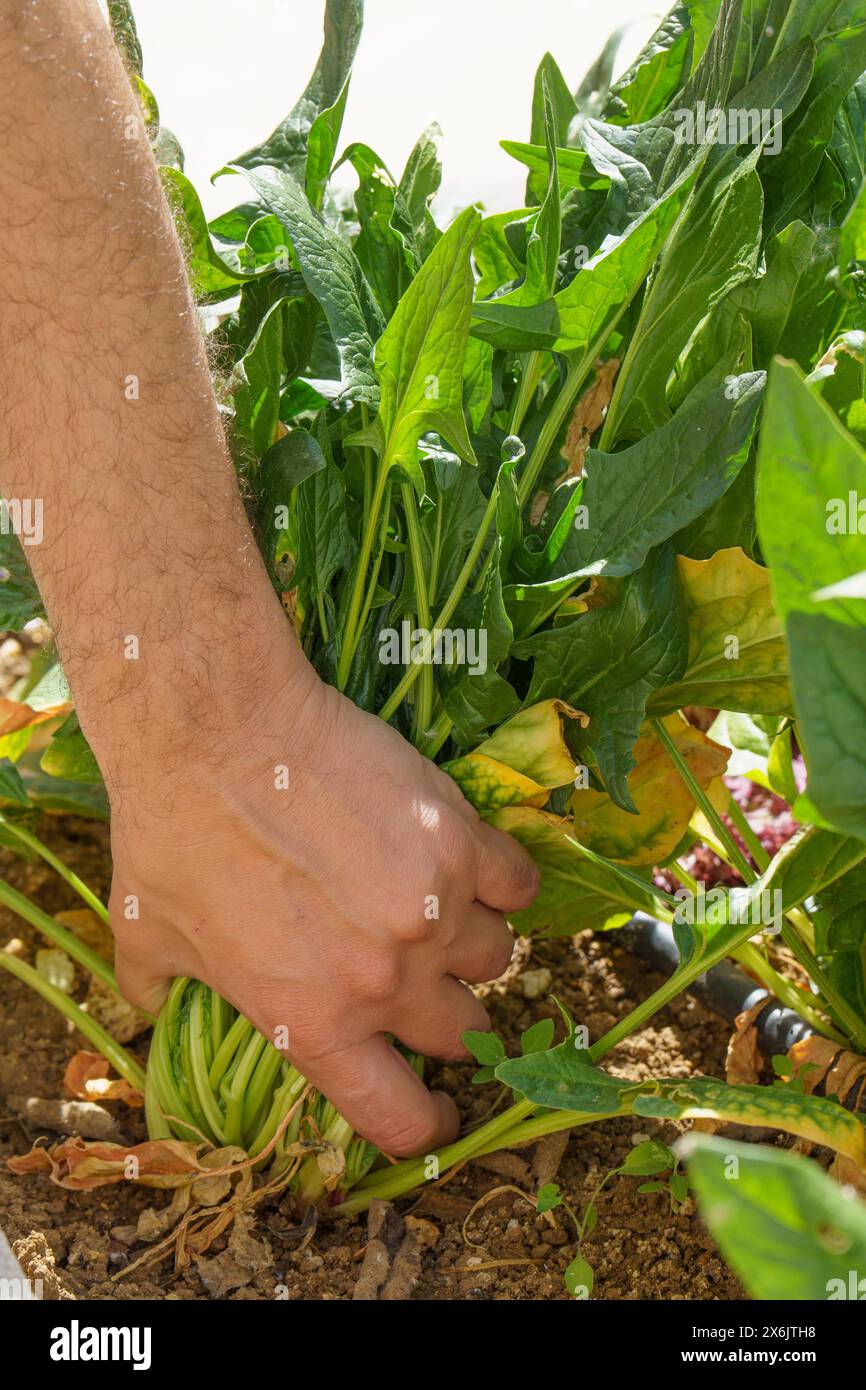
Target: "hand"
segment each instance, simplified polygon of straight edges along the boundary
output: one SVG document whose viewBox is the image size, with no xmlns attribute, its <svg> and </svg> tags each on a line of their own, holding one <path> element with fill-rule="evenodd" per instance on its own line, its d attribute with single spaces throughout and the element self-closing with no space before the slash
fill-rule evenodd
<svg viewBox="0 0 866 1390">
<path fill-rule="evenodd" d="M 166 769 L 158 754 L 137 756 L 115 769 L 112 841 L 115 869 L 111 905 L 120 989 L 138 1006 L 157 1011 L 175 974 L 200 978 L 224 996 L 272 1041 L 287 1029 L 289 1057 L 363 1136 L 393 1156 L 421 1152 L 451 1140 L 457 1131 L 457 1111 L 445 1095 L 429 1093 L 384 1035 L 388 1032 L 424 1056 L 463 1058 L 462 1032 L 490 1027 L 485 1010 L 466 985 L 497 978 L 510 961 L 513 940 L 503 914 L 528 906 L 537 892 L 537 871 L 517 842 L 482 823 L 451 780 L 386 725 L 323 684 L 295 655 L 254 704 L 247 724 L 226 737 L 214 762 L 214 737 L 202 730 L 207 745 L 189 747 L 183 768 Z M 139 921 L 126 919 L 123 902 L 131 893 L 139 899 Z"/>
</svg>

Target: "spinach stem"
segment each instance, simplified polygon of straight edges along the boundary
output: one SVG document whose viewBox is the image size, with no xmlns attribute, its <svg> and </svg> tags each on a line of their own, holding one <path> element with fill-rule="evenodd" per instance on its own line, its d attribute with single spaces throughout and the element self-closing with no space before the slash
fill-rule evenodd
<svg viewBox="0 0 866 1390">
<path fill-rule="evenodd" d="M 866 1050 L 866 1025 L 822 968 L 805 940 L 804 922 L 807 929 L 812 927 L 809 918 L 799 907 L 786 910 L 781 926 L 781 935 L 785 944 L 809 975 L 826 1002 L 847 1031 L 847 1039 L 837 1032 L 829 1022 L 820 1020 L 806 999 L 800 1002 L 801 990 L 789 995 L 786 1002 L 823 1033 L 839 1041 L 853 1040 L 861 1050 Z M 651 720 L 654 730 L 671 757 L 714 831 L 722 858 L 740 873 L 747 885 L 755 884 L 757 876 L 719 815 L 694 778 L 660 720 Z"/>
<path fill-rule="evenodd" d="M 107 909 L 95 893 L 57 856 L 35 835 L 7 819 L 3 819 L 4 828 L 17 838 L 21 843 L 34 851 L 47 863 L 67 882 L 104 924 L 109 925 L 109 915 Z"/>
<path fill-rule="evenodd" d="M 574 361 L 569 370 L 564 383 L 543 426 L 519 484 L 518 491 L 521 508 L 525 507 L 531 496 L 550 451 L 574 401 L 594 367 L 606 343 L 629 307 L 630 299 L 623 303 L 612 319 L 586 348 L 582 356 Z"/>
<path fill-rule="evenodd" d="M 454 613 L 465 591 L 485 544 L 496 513 L 497 493 L 495 488 L 488 503 L 474 542 L 449 596 L 434 623 L 435 628 L 445 628 Z M 411 689 L 424 667 L 424 663 L 414 662 L 408 669 L 380 712 L 380 717 L 386 722 L 391 719 Z"/>
<path fill-rule="evenodd" d="M 735 798 L 731 794 L 728 804 L 728 816 L 734 823 L 749 851 L 760 873 L 764 873 L 769 868 L 771 859 L 761 842 L 749 823 L 747 817 Z"/>
<path fill-rule="evenodd" d="M 284 1062 L 284 1078 L 280 1086 L 274 1093 L 270 1109 L 258 1133 L 250 1145 L 249 1150 L 250 1156 L 254 1157 L 264 1149 L 271 1142 L 285 1115 L 307 1084 L 305 1078 L 289 1064 Z M 291 1143 L 295 1140 L 300 1128 L 300 1114 L 291 1123 L 287 1132 Z"/>
<path fill-rule="evenodd" d="M 118 1074 L 138 1090 L 145 1091 L 145 1072 L 135 1058 L 124 1048 L 92 1017 L 83 1011 L 79 1005 L 60 989 L 51 983 L 30 965 L 6 951 L 0 950 L 0 967 L 8 971 L 40 995 L 72 1023 L 79 1032 L 94 1044 Z"/>
<path fill-rule="evenodd" d="M 340 690 L 344 690 L 348 680 L 361 635 L 359 620 L 364 599 L 369 566 L 379 524 L 380 513 L 387 489 L 390 471 L 390 462 L 386 453 L 379 464 L 371 506 L 364 526 L 361 546 L 356 563 L 352 589 L 346 620 L 337 673 L 337 683 Z"/>
<path fill-rule="evenodd" d="M 428 591 L 431 607 L 435 604 L 438 592 L 441 557 L 442 529 L 442 504 L 436 506 L 435 514 L 434 537 L 432 548 L 428 586 Z"/>
<path fill-rule="evenodd" d="M 599 353 L 628 306 L 624 303 L 614 318 L 580 358 L 572 365 L 547 418 L 518 485 L 518 496 L 521 508 L 525 507 L 558 433 L 577 395 L 594 365 Z M 485 545 L 496 515 L 497 491 L 494 487 L 472 548 L 449 596 L 435 623 L 436 628 L 447 626 L 471 578 Z M 386 721 L 392 718 L 419 676 L 422 666 L 413 662 L 379 714 Z M 476 593 L 482 586 L 492 555 L 491 551 L 476 585 Z"/>
<path fill-rule="evenodd" d="M 515 397 L 510 426 L 510 434 L 519 436 L 526 414 L 532 402 L 540 380 L 543 357 L 541 350 L 535 350 L 522 358 L 523 371 Z"/>
<path fill-rule="evenodd" d="M 376 552 L 358 625 L 359 640 L 364 633 L 373 604 L 378 585 L 389 521 L 390 507 L 390 482 L 389 482 L 381 511 L 379 533 L 376 544 Z"/>
<path fill-rule="evenodd" d="M 366 1205 L 371 1197 L 400 1195 L 422 1184 L 428 1178 L 429 1158 L 436 1158 L 437 1174 L 482 1152 L 489 1152 L 488 1144 L 498 1149 L 506 1146 L 505 1141 L 515 1125 L 529 1118 L 537 1108 L 533 1102 L 523 1099 L 479 1129 L 432 1155 L 402 1161 L 386 1170 L 369 1174 L 359 1182 L 354 1190 L 359 1193 L 359 1198 L 351 1197 L 337 1209 L 340 1213 L 361 1209 L 361 1205 Z M 361 1193 L 367 1194 L 367 1200 L 357 1206 Z"/>
<path fill-rule="evenodd" d="M 842 1042 L 853 1041 L 860 1051 L 866 1052 L 866 1022 L 862 1019 L 819 964 L 795 927 L 789 920 L 783 920 L 781 926 L 782 940 L 803 968 L 846 1030 L 848 1038 L 842 1038 Z M 829 1031 L 826 1025 L 820 1030 L 840 1041 L 839 1034 Z M 790 919 L 793 913 L 787 913 L 785 919 Z"/>
<path fill-rule="evenodd" d="M 202 1007 L 202 992 L 200 988 L 195 988 L 193 993 L 188 1027 L 192 1035 L 190 1051 L 190 1070 L 187 1076 L 188 1083 L 193 1087 L 200 1107 L 211 1131 L 211 1135 L 217 1143 L 222 1144 L 226 1142 L 221 1113 L 208 1079 L 208 1061 L 204 1045 L 204 1023 Z"/>
<path fill-rule="evenodd" d="M 430 732 L 423 751 L 428 758 L 434 759 L 449 737 L 454 724 L 444 710 L 439 715 Z"/>
<path fill-rule="evenodd" d="M 521 510 L 527 505 L 551 449 L 569 412 L 595 361 L 595 352 L 587 351 L 571 365 L 566 378 L 549 412 L 518 484 L 518 494 Z"/>
<path fill-rule="evenodd" d="M 113 969 L 104 958 L 5 881 L 0 880 L 0 902 L 26 921 L 74 959 L 88 972 L 116 993 L 117 985 Z"/>
<path fill-rule="evenodd" d="M 433 716 L 434 688 L 432 661 L 433 657 L 430 602 L 424 562 L 423 543 L 412 483 L 404 483 L 401 490 L 413 576 L 419 628 L 425 633 L 422 658 L 422 669 L 416 694 L 413 718 L 413 741 L 417 746 L 420 739 L 427 734 Z"/>
<path fill-rule="evenodd" d="M 786 915 L 789 921 L 794 925 L 803 941 L 812 954 L 815 955 L 815 927 L 810 917 L 802 907 L 796 907 L 789 910 Z"/>
<path fill-rule="evenodd" d="M 187 989 L 191 982 L 186 977 L 177 977 L 170 988 L 169 995 L 158 1017 L 151 1040 L 148 1058 L 145 1089 L 145 1108 L 148 1134 L 151 1139 L 167 1139 L 175 1137 L 168 1116 L 175 1122 L 187 1126 L 189 1132 L 179 1137 L 195 1143 L 202 1141 L 198 1131 L 202 1128 L 191 1098 L 187 1101 L 185 1080 L 176 1074 L 174 1062 L 179 1049 L 178 1034 L 178 1021 L 183 1008 Z"/>
<path fill-rule="evenodd" d="M 369 517 L 374 481 L 374 460 L 372 450 L 365 446 L 362 451 L 364 474 L 364 482 L 362 531 L 366 529 Z M 366 430 L 369 425 L 369 410 L 367 404 L 361 403 L 361 411 L 362 429 Z"/>
<path fill-rule="evenodd" d="M 546 1135 L 616 1118 L 629 1112 L 630 1106 L 625 1103 L 611 1112 L 543 1111 L 523 1120 L 515 1118 L 505 1138 L 497 1136 L 473 1147 L 472 1153 L 460 1153 L 454 1156 L 446 1149 L 435 1156 L 446 1170 L 457 1165 L 461 1166 L 470 1158 L 475 1158 L 507 1148 L 514 1149 L 533 1142 Z M 429 1180 L 426 1160 L 409 1160 L 412 1172 L 400 1165 L 373 1173 L 354 1187 L 346 1200 L 333 1209 L 335 1215 L 350 1215 L 366 1209 L 374 1198 L 390 1199 L 405 1195 Z M 465 1140 L 452 1147 L 461 1149 Z M 507 1116 L 519 1108 L 514 1106 Z"/>
<path fill-rule="evenodd" d="M 329 631 L 325 609 L 323 593 L 319 592 L 317 595 L 317 609 L 322 637 L 326 645 L 330 640 Z"/>
</svg>

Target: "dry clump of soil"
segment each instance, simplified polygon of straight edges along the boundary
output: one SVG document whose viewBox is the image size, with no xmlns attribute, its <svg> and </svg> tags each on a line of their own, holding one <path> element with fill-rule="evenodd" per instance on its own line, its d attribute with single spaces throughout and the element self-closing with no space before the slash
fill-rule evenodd
<svg viewBox="0 0 866 1390">
<path fill-rule="evenodd" d="M 122 1183 L 90 1193 L 65 1192 L 44 1178 L 19 1178 L 5 1171 L 4 1158 L 28 1151 L 34 1137 L 8 1107 L 8 1095 L 59 1097 L 65 1064 L 83 1042 L 47 1004 L 6 973 L 0 974 L 0 1223 L 27 1272 L 44 1279 L 45 1296 L 80 1299 L 349 1299 L 354 1293 L 367 1240 L 367 1219 L 321 1217 L 316 1228 L 302 1227 L 300 1214 L 287 1194 L 264 1202 L 182 1273 L 176 1273 L 170 1259 L 117 1278 L 148 1248 L 135 1239 L 142 1213 L 167 1206 L 171 1195 Z M 565 1215 L 541 1216 L 514 1191 L 501 1192 L 467 1219 L 478 1201 L 493 1188 L 511 1185 L 532 1194 L 542 1182 L 556 1180 L 573 1209 L 585 1207 L 604 1175 L 622 1163 L 633 1144 L 648 1136 L 672 1143 L 682 1127 L 631 1118 L 582 1128 L 569 1135 L 561 1157 L 555 1136 L 532 1149 L 468 1164 L 445 1185 L 426 1189 L 399 1204 L 422 1251 L 413 1297 L 428 1300 L 567 1298 L 562 1275 L 574 1254 L 573 1229 Z M 595 1269 L 594 1299 L 735 1299 L 745 1296 L 701 1224 L 691 1199 L 673 1216 L 665 1194 L 637 1194 L 639 1180 L 616 1177 L 598 1198 L 599 1223 L 582 1250 Z M 623 950 L 615 936 L 584 933 L 573 939 L 521 945 L 507 977 L 487 992 L 493 1024 L 512 1053 L 518 1050 L 520 1033 L 543 1017 L 560 1017 L 550 997 L 529 998 L 550 972 L 559 998 L 595 1040 L 660 984 L 661 978 Z M 657 1076 L 723 1075 L 728 1028 L 694 1001 L 682 997 L 609 1057 L 610 1069 L 633 1080 Z M 48 818 L 42 832 L 46 842 L 106 898 L 111 870 L 106 826 L 81 820 Z M 80 905 L 50 870 L 0 850 L 0 873 L 51 913 Z M 430 1067 L 430 1081 L 453 1095 L 469 1128 L 484 1121 L 497 1103 L 498 1088 L 471 1086 L 473 1065 Z M 0 908 L 0 948 L 17 936 L 30 960 L 43 941 L 17 918 Z M 113 1113 L 130 1143 L 144 1138 L 142 1113 L 117 1106 Z M 144 1057 L 146 1038 L 131 1045 Z"/>
</svg>

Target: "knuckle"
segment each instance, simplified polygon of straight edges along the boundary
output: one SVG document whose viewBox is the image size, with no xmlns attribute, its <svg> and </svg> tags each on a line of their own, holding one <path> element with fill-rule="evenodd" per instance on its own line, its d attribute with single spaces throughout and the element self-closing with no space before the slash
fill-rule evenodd
<svg viewBox="0 0 866 1390">
<path fill-rule="evenodd" d="M 437 839 L 437 854 L 442 872 L 450 878 L 455 877 L 462 878 L 472 866 L 477 856 L 471 829 L 458 815 L 445 819 L 440 827 Z"/>
<path fill-rule="evenodd" d="M 244 977 L 233 1001 L 267 1039 L 273 1042 L 278 1036 L 287 1039 L 282 1049 L 290 1056 L 301 1056 L 318 1060 L 332 1048 L 337 1022 L 330 1009 L 319 999 L 297 989 L 293 983 L 274 981 L 263 983 L 260 977 L 249 974 Z"/>
<path fill-rule="evenodd" d="M 285 1010 L 281 1015 L 270 1010 L 266 1015 L 266 1026 L 260 1029 L 266 1037 L 273 1038 L 278 1028 L 286 1027 L 288 1035 L 287 1054 L 291 1057 L 302 1059 L 304 1066 L 316 1067 L 330 1058 L 334 1050 L 335 1020 L 313 1011 L 305 1014 L 291 1013 L 287 1019 Z"/>
<path fill-rule="evenodd" d="M 398 992 L 402 973 L 399 960 L 396 953 L 392 951 L 367 952 L 354 963 L 351 978 L 351 989 L 356 996 L 367 1002 L 377 1002 L 390 999 Z"/>
<path fill-rule="evenodd" d="M 419 891 L 416 896 L 406 895 L 391 915 L 390 924 L 390 935 L 398 942 L 406 944 L 423 944 L 432 940 L 438 935 L 440 906 L 439 895 L 432 892 L 426 893 Z"/>
</svg>

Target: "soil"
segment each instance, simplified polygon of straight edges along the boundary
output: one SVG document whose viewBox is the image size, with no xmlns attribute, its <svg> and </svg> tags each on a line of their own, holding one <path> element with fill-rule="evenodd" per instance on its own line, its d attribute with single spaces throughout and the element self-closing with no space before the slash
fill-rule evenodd
<svg viewBox="0 0 866 1390">
<path fill-rule="evenodd" d="M 90 1193 L 66 1192 L 43 1177 L 17 1177 L 5 1170 L 5 1157 L 27 1152 L 39 1131 L 27 1130 L 8 1105 L 8 1095 L 60 1098 L 65 1065 L 84 1040 L 46 1003 L 7 973 L 0 975 L 0 1224 L 29 1275 L 43 1277 L 45 1296 L 85 1299 L 348 1299 L 354 1292 L 367 1239 L 367 1219 L 321 1217 L 311 1239 L 289 1195 L 271 1198 L 182 1273 L 175 1272 L 171 1258 L 123 1276 L 123 1270 L 147 1250 L 133 1231 L 143 1211 L 168 1206 L 170 1194 L 123 1183 Z M 444 1185 L 400 1203 L 423 1253 L 413 1297 L 426 1300 L 565 1299 L 563 1272 L 575 1253 L 573 1228 L 562 1211 L 541 1217 L 513 1189 L 535 1192 L 542 1181 L 557 1181 L 569 1206 L 582 1210 L 606 1173 L 620 1165 L 634 1143 L 649 1136 L 671 1144 L 685 1126 L 626 1119 L 579 1129 L 569 1136 L 560 1159 L 555 1137 L 530 1150 L 471 1163 Z M 582 1249 L 595 1271 L 594 1298 L 614 1300 L 737 1299 L 745 1296 L 703 1227 L 690 1198 L 675 1216 L 665 1193 L 638 1195 L 639 1180 L 617 1176 L 598 1197 L 598 1224 Z M 558 996 L 594 1041 L 661 983 L 661 978 L 623 950 L 614 933 L 519 945 L 510 971 L 486 993 L 494 1027 L 513 1053 L 523 1030 L 544 1017 L 559 1018 L 550 996 L 530 1000 L 524 996 L 541 982 L 529 972 L 550 970 Z M 610 1068 L 625 1077 L 723 1075 L 729 1028 L 689 998 L 679 999 L 609 1057 Z M 111 878 L 107 827 L 93 822 L 49 817 L 39 834 L 106 899 Z M 44 866 L 0 850 L 0 873 L 51 913 L 81 905 L 69 888 Z M 472 1087 L 473 1065 L 430 1067 L 431 1082 L 453 1094 L 469 1128 L 488 1117 L 499 1096 L 495 1086 Z M 0 908 L 0 949 L 17 936 L 30 961 L 44 942 L 18 918 Z M 115 1103 L 111 1110 L 131 1143 L 144 1138 L 142 1114 Z M 497 1187 L 506 1188 L 470 1217 L 476 1202 Z M 144 1057 L 147 1036 L 130 1045 Z"/>
</svg>

